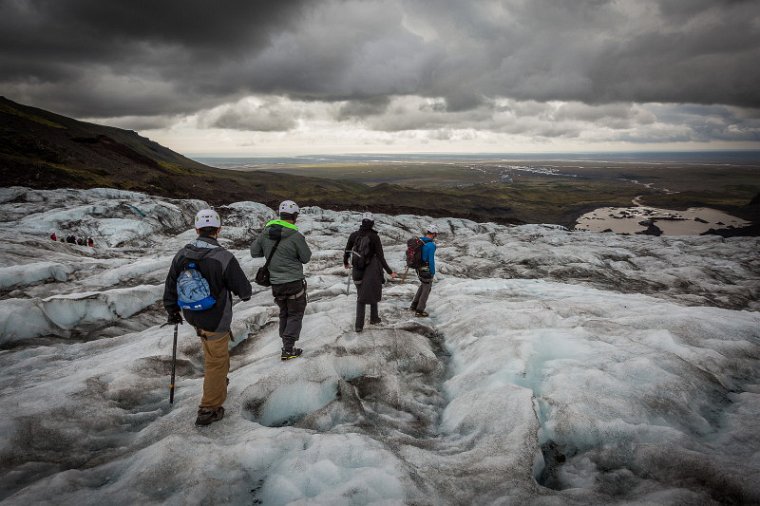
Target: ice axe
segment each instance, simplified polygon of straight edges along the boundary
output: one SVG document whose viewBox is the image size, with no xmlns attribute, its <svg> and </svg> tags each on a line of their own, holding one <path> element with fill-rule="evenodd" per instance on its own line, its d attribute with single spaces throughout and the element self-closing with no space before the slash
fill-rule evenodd
<svg viewBox="0 0 760 506">
<path fill-rule="evenodd" d="M 174 326 L 173 349 L 172 354 L 171 377 L 170 383 L 169 388 L 170 386 L 170 405 L 173 405 L 175 386 L 176 359 L 177 352 L 178 332 L 178 324 L 175 322 Z M 167 323 L 160 326 L 163 327 L 169 324 Z"/>
<path fill-rule="evenodd" d="M 352 277 L 350 270 L 349 273 L 347 277 L 347 285 L 346 294 L 349 295 L 350 293 L 351 276 Z"/>
<path fill-rule="evenodd" d="M 178 329 L 178 324 L 174 323 L 174 328 L 173 349 L 172 356 L 171 377 L 170 386 L 170 405 L 173 405 L 175 386 L 176 357 L 177 353 Z"/>
</svg>

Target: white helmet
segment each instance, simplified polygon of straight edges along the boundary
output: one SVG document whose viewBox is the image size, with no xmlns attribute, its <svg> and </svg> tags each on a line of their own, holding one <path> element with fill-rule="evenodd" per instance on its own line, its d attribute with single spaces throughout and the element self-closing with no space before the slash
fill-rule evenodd
<svg viewBox="0 0 760 506">
<path fill-rule="evenodd" d="M 212 227 L 217 228 L 221 227 L 221 220 L 219 214 L 215 211 L 211 209 L 203 209 L 198 212 L 195 217 L 195 228 L 200 229 L 206 227 Z"/>
<path fill-rule="evenodd" d="M 299 213 L 300 209 L 298 205 L 294 201 L 290 200 L 286 200 L 281 202 L 279 206 L 278 213 L 282 213 L 295 214 Z"/>
<path fill-rule="evenodd" d="M 426 231 L 427 233 L 438 234 L 439 232 L 438 226 L 434 224 L 430 224 L 426 229 Z"/>
<path fill-rule="evenodd" d="M 373 213 L 369 212 L 366 212 L 362 214 L 362 221 L 366 220 L 370 221 L 374 221 L 374 217 Z"/>
</svg>

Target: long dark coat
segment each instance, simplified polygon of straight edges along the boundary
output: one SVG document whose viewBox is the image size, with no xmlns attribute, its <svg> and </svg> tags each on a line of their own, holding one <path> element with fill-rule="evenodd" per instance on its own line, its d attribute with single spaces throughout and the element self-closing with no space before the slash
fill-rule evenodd
<svg viewBox="0 0 760 506">
<path fill-rule="evenodd" d="M 358 295 L 357 302 L 363 304 L 377 304 L 382 298 L 382 288 L 384 281 L 383 269 L 389 274 L 393 273 L 385 260 L 381 241 L 376 231 L 372 230 L 371 225 L 368 227 L 363 223 L 359 230 L 351 234 L 348 240 L 345 251 L 344 262 L 347 266 L 354 245 L 359 235 L 369 234 L 370 238 L 370 243 L 371 259 L 366 268 L 362 270 L 352 269 L 352 275 L 354 280 L 362 280 L 357 285 L 357 289 Z"/>
</svg>

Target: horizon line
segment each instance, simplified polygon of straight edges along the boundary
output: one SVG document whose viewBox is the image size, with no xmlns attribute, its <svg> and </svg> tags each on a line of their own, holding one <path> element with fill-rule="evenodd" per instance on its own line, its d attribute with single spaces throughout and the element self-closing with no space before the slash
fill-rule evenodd
<svg viewBox="0 0 760 506">
<path fill-rule="evenodd" d="M 537 152 L 533 151 L 493 152 L 488 151 L 456 152 L 448 152 L 444 151 L 432 152 L 421 151 L 417 152 L 358 152 L 286 154 L 282 153 L 256 154 L 187 153 L 183 155 L 192 158 L 297 158 L 320 157 L 343 157 L 347 156 L 368 157 L 417 156 L 451 156 L 455 157 L 478 156 L 531 156 L 554 155 L 632 155 L 655 154 L 707 154 L 711 153 L 720 154 L 739 153 L 743 154 L 756 153 L 760 154 L 760 147 L 756 148 L 715 148 L 684 150 L 654 150 L 650 149 L 644 150 L 568 151 L 549 151 Z"/>
</svg>

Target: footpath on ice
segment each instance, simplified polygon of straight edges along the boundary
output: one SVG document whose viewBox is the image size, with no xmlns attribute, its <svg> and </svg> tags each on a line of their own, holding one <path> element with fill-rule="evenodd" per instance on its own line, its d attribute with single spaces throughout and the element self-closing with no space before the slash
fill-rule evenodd
<svg viewBox="0 0 760 506">
<path fill-rule="evenodd" d="M 164 279 L 174 253 L 194 236 L 191 220 L 204 201 L 166 199 L 110 189 L 41 191 L 4 187 L 0 191 L 0 434 L 0 501 L 10 504 L 56 503 L 177 504 L 492 504 L 760 503 L 760 240 L 753 238 L 623 236 L 570 231 L 554 226 L 509 227 L 457 219 L 432 219 L 441 228 L 437 261 L 439 275 L 429 301 L 430 318 L 415 318 L 407 308 L 417 286 L 413 275 L 385 286 L 379 325 L 354 333 L 355 288 L 348 294 L 342 256 L 346 238 L 359 225 L 361 213 L 305 208 L 297 223 L 315 254 L 306 267 L 310 298 L 301 341 L 304 357 L 281 363 L 276 309 L 269 291 L 256 286 L 251 301 L 235 303 L 229 397 L 225 419 L 204 429 L 193 424 L 202 386 L 202 350 L 192 327 L 180 325 L 175 404 L 170 410 L 168 389 L 173 329 L 166 326 L 161 300 Z M 222 241 L 251 276 L 264 261 L 251 259 L 247 247 L 274 212 L 259 203 L 242 202 L 222 207 Z M 392 267 L 402 273 L 405 240 L 422 230 L 430 217 L 376 215 L 376 224 Z M 51 231 L 95 238 L 95 248 L 50 241 Z"/>
</svg>

